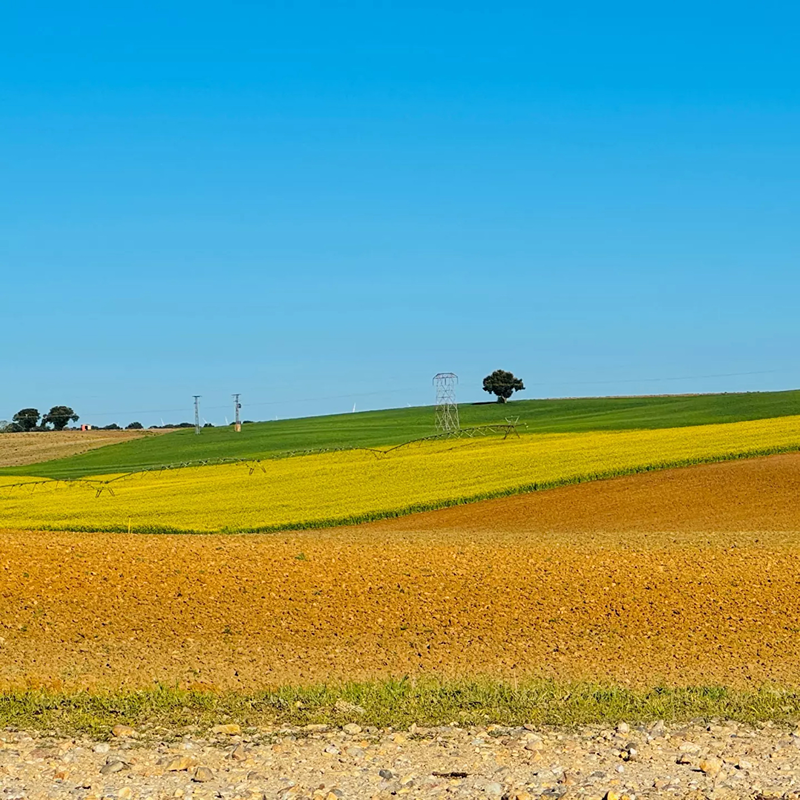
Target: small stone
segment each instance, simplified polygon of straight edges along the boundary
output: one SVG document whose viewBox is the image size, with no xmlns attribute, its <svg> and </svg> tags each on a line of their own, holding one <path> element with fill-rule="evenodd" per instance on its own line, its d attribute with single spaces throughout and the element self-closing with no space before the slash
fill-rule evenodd
<svg viewBox="0 0 800 800">
<path fill-rule="evenodd" d="M 626 749 L 622 751 L 621 756 L 625 761 L 632 761 L 637 759 L 638 753 L 637 748 L 630 744 Z"/>
<path fill-rule="evenodd" d="M 354 723 L 350 723 L 343 726 L 343 731 L 347 734 L 353 736 L 358 735 L 362 730 L 361 726 Z"/>
<path fill-rule="evenodd" d="M 241 734 L 241 726 L 237 724 L 221 724 L 219 725 L 215 725 L 212 729 L 212 733 L 226 735 L 236 735 Z"/>
<path fill-rule="evenodd" d="M 100 773 L 104 775 L 111 774 L 122 771 L 126 765 L 122 761 L 116 760 L 110 762 L 106 764 L 100 769 Z"/>
<path fill-rule="evenodd" d="M 111 731 L 112 735 L 118 738 L 130 738 L 136 736 L 136 731 L 132 727 L 122 724 L 118 724 L 113 727 Z"/>
<path fill-rule="evenodd" d="M 534 739 L 529 741 L 523 746 L 526 751 L 538 751 L 542 749 L 543 745 L 542 741 L 538 739 Z"/>
<path fill-rule="evenodd" d="M 754 769 L 753 763 L 744 759 L 740 759 L 736 765 L 737 769 L 742 770 L 750 771 Z"/>
<path fill-rule="evenodd" d="M 604 800 L 621 800 L 621 797 L 619 793 L 613 790 L 608 790 L 604 797 Z"/>
<path fill-rule="evenodd" d="M 394 778 L 394 775 L 392 771 L 384 768 L 379 770 L 379 775 L 382 779 L 386 780 L 390 780 Z"/>
<path fill-rule="evenodd" d="M 330 755 L 338 755 L 340 752 L 338 748 L 335 745 L 331 744 L 324 748 L 323 753 Z"/>
<path fill-rule="evenodd" d="M 196 762 L 194 758 L 183 756 L 179 756 L 171 759 L 166 766 L 166 770 L 172 772 L 185 771 L 192 767 Z"/>
<path fill-rule="evenodd" d="M 493 797 L 497 797 L 502 796 L 503 792 L 503 788 L 502 784 L 495 782 L 490 782 L 484 786 L 484 793 L 488 795 Z"/>
<path fill-rule="evenodd" d="M 630 726 L 624 722 L 620 722 L 617 726 L 616 730 L 619 734 L 624 735 L 628 735 L 630 732 Z"/>
<path fill-rule="evenodd" d="M 698 754 L 701 750 L 700 746 L 694 743 L 686 741 L 682 743 L 679 747 L 680 752 L 684 753 L 693 754 Z"/>
<path fill-rule="evenodd" d="M 712 756 L 702 759 L 699 765 L 699 768 L 702 772 L 711 777 L 715 777 L 722 770 L 723 762 L 719 758 Z"/>
<path fill-rule="evenodd" d="M 69 772 L 65 769 L 60 769 L 55 772 L 54 776 L 54 780 L 63 781 L 67 779 Z"/>
<path fill-rule="evenodd" d="M 122 787 L 117 794 L 118 800 L 131 800 L 133 793 L 131 787 Z"/>
<path fill-rule="evenodd" d="M 208 782 L 214 779 L 214 774 L 212 770 L 205 766 L 198 766 L 196 769 L 192 778 L 193 782 L 203 783 Z"/>
<path fill-rule="evenodd" d="M 239 744 L 230 752 L 229 756 L 234 760 L 239 761 L 243 761 L 247 760 L 248 756 L 246 749 L 243 744 Z"/>
<path fill-rule="evenodd" d="M 93 749 L 94 752 L 100 754 L 105 754 L 109 752 L 111 748 L 109 744 L 104 742 L 102 742 L 95 745 Z"/>
</svg>

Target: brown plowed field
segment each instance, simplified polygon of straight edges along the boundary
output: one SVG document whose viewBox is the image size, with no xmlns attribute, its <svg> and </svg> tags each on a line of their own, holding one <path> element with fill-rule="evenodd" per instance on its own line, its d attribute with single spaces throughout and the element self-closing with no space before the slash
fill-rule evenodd
<svg viewBox="0 0 800 800">
<path fill-rule="evenodd" d="M 515 497 L 351 528 L 261 535 L 148 536 L 104 534 L 6 532 L 0 535 L 0 684 L 65 686 L 152 685 L 154 681 L 250 689 L 269 684 L 435 673 L 439 675 L 550 676 L 563 680 L 589 678 L 636 685 L 719 683 L 750 685 L 771 681 L 800 686 L 800 455 L 793 454 L 637 476 Z"/>
<path fill-rule="evenodd" d="M 166 430 L 134 430 L 106 431 L 92 430 L 90 431 L 63 431 L 27 432 L 0 434 L 0 467 L 21 466 L 75 455 L 105 446 L 133 439 L 170 432 Z"/>
</svg>

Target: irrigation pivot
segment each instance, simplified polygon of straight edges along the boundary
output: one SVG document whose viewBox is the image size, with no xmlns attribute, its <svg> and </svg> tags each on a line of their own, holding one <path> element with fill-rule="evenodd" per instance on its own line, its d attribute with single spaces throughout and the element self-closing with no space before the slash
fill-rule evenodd
<svg viewBox="0 0 800 800">
<path fill-rule="evenodd" d="M 432 380 L 436 390 L 436 431 L 447 434 L 457 434 L 460 429 L 458 407 L 456 401 L 456 386 L 458 382 L 457 374 L 448 372 L 449 373 L 437 373 Z"/>
</svg>

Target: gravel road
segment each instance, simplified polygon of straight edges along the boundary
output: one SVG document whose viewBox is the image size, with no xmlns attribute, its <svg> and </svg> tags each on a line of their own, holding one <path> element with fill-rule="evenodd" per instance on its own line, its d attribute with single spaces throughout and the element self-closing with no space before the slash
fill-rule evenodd
<svg viewBox="0 0 800 800">
<path fill-rule="evenodd" d="M 0 800 L 37 800 L 41 798 L 70 798 L 76 800 L 182 798 L 186 800 L 262 800 L 417 797 L 504 798 L 610 798 L 800 798 L 800 731 L 768 724 L 757 729 L 734 723 L 630 726 L 563 731 L 490 726 L 482 728 L 437 727 L 396 732 L 349 724 L 343 730 L 317 726 L 241 732 L 237 725 L 221 723 L 211 735 L 170 740 L 165 731 L 154 729 L 135 731 L 118 725 L 109 741 L 42 737 L 6 731 L 0 737 Z"/>
</svg>

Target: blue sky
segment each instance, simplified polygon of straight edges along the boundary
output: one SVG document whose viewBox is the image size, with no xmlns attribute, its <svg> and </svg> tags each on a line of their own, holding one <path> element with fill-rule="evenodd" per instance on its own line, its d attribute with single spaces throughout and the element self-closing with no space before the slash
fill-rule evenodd
<svg viewBox="0 0 800 800">
<path fill-rule="evenodd" d="M 527 382 L 525 397 L 789 388 L 797 387 L 800 229 L 800 54 L 795 41 L 800 9 L 791 3 L 269 3 L 9 3 L 3 4 L 0 45 L 0 334 L 5 345 L 0 418 L 26 406 L 72 405 L 84 420 L 96 423 L 190 419 L 192 394 L 201 394 L 207 420 L 223 423 L 231 391 L 241 391 L 247 417 L 259 419 L 432 402 L 431 375 L 442 370 L 460 374 L 460 400 L 484 400 L 480 379 L 496 367 L 512 370 Z"/>
</svg>

